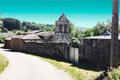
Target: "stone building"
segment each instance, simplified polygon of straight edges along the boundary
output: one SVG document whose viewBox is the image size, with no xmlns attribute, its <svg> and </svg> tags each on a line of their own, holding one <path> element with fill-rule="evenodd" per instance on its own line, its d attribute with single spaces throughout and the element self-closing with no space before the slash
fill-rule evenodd
<svg viewBox="0 0 120 80">
<path fill-rule="evenodd" d="M 110 59 L 111 45 L 111 35 L 106 35 L 108 36 L 99 36 L 87 37 L 81 40 L 80 46 L 79 50 L 80 49 L 79 57 L 81 60 L 85 60 L 91 63 L 92 64 L 93 64 L 99 69 L 105 69 L 110 66 Z M 120 34 L 119 37 L 119 43 L 117 44 L 120 44 Z M 119 56 L 119 61 L 120 59 L 120 54 Z M 120 46 L 119 47 L 120 49 Z M 120 53 L 120 50 L 119 51 Z"/>
<path fill-rule="evenodd" d="M 11 37 L 7 37 L 5 40 L 4 44 L 4 48 L 8 48 L 9 50 L 11 43 Z"/>
<path fill-rule="evenodd" d="M 80 65 L 79 62 L 79 60 L 87 61 L 91 64 L 96 66 L 99 69 L 104 69 L 110 66 L 110 62 L 111 38 L 110 34 L 107 34 L 106 32 L 105 36 L 100 36 L 88 37 L 81 40 L 80 44 L 75 44 L 71 43 L 71 36 L 69 32 L 69 25 L 70 21 L 68 20 L 64 14 L 63 13 L 57 21 L 56 20 L 55 27 L 55 32 L 46 32 L 36 31 L 28 32 L 27 34 L 23 35 L 12 36 L 12 37 L 6 39 L 5 42 L 5 47 L 8 48 L 9 48 L 15 51 L 15 50 L 20 51 L 31 53 L 39 55 L 39 54 L 43 54 L 49 56 L 51 56 L 57 58 L 61 58 L 68 59 L 72 62 L 74 62 Z M 120 43 L 120 35 L 119 37 L 119 45 Z M 86 62 L 85 64 L 87 64 Z M 119 47 L 120 49 L 120 46 Z"/>
<path fill-rule="evenodd" d="M 64 14 L 65 13 L 63 13 L 58 20 L 57 22 L 56 20 L 56 24 L 55 33 L 53 38 L 53 42 L 56 43 L 71 43 L 71 38 L 69 32 L 69 26 L 70 22 L 66 17 Z"/>
<path fill-rule="evenodd" d="M 9 47 L 13 50 L 28 52 L 39 54 L 46 54 L 51 56 L 64 58 L 68 59 L 69 55 L 68 52 L 69 54 L 69 45 L 71 42 L 71 37 L 69 31 L 69 25 L 70 21 L 68 20 L 64 14 L 63 13 L 57 21 L 56 20 L 55 27 L 55 32 L 48 32 L 32 31 L 36 33 L 30 33 L 29 31 L 29 34 L 23 35 L 18 35 L 21 37 L 15 36 L 16 37 L 11 37 L 11 39 L 7 40 L 6 39 L 5 46 L 5 47 Z M 9 45 L 9 46 L 7 45 L 8 43 Z"/>
<path fill-rule="evenodd" d="M 119 0 L 113 0 L 113 5 L 112 16 L 112 20 L 111 35 L 109 36 L 102 36 L 90 37 L 83 39 L 82 44 L 81 42 L 80 58 L 83 59 L 88 60 L 92 62 L 98 66 L 99 67 L 103 69 L 107 68 L 108 67 L 114 67 L 118 68 L 120 63 L 120 51 L 119 47 L 120 49 L 119 43 L 120 45 L 120 35 L 118 34 L 119 18 Z"/>
</svg>

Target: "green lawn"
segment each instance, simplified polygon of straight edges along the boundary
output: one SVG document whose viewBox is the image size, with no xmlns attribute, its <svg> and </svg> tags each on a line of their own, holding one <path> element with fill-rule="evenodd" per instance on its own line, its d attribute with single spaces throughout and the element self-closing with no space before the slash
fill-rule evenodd
<svg viewBox="0 0 120 80">
<path fill-rule="evenodd" d="M 89 70 L 81 69 L 77 67 L 71 66 L 72 64 L 66 62 L 62 62 L 50 59 L 46 58 L 41 57 L 43 58 L 42 59 L 50 63 L 60 69 L 62 69 L 66 72 L 70 74 L 73 78 L 75 80 L 95 80 L 95 78 L 99 76 L 100 72 Z"/>
<path fill-rule="evenodd" d="M 5 56 L 0 53 L 0 74 L 3 70 L 4 72 L 4 69 L 7 67 L 9 62 L 8 61 L 8 60 Z"/>
</svg>

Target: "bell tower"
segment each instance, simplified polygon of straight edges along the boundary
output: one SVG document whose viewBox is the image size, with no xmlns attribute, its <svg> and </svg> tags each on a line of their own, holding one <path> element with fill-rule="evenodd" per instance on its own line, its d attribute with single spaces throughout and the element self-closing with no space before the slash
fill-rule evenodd
<svg viewBox="0 0 120 80">
<path fill-rule="evenodd" d="M 59 17 L 58 21 L 56 21 L 56 28 L 55 33 L 69 33 L 69 21 L 66 17 L 64 13 Z"/>
<path fill-rule="evenodd" d="M 55 31 L 54 40 L 52 40 L 56 43 L 71 43 L 71 38 L 69 33 L 69 29 L 70 25 L 69 27 L 70 22 L 67 18 L 64 13 L 63 13 L 56 22 L 55 25 Z"/>
</svg>

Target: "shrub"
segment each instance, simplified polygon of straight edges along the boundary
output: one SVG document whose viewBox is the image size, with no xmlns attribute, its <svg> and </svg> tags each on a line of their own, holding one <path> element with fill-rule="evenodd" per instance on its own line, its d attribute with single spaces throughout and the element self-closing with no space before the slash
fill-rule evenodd
<svg viewBox="0 0 120 80">
<path fill-rule="evenodd" d="M 4 43 L 5 39 L 5 37 L 4 36 L 0 36 L 0 43 Z"/>
<path fill-rule="evenodd" d="M 5 68 L 7 67 L 9 62 L 8 61 L 8 60 L 4 55 L 0 54 L 0 74 L 3 70 L 4 71 Z"/>
<path fill-rule="evenodd" d="M 120 68 L 116 69 L 115 69 L 109 73 L 110 80 L 120 80 Z"/>
</svg>

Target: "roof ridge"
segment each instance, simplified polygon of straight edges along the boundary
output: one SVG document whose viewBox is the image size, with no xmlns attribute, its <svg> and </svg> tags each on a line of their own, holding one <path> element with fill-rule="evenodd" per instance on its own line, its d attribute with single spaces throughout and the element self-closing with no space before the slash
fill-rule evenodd
<svg viewBox="0 0 120 80">
<path fill-rule="evenodd" d="M 65 14 L 63 12 L 62 14 L 59 18 L 58 21 L 68 21 L 68 20 Z"/>
</svg>

